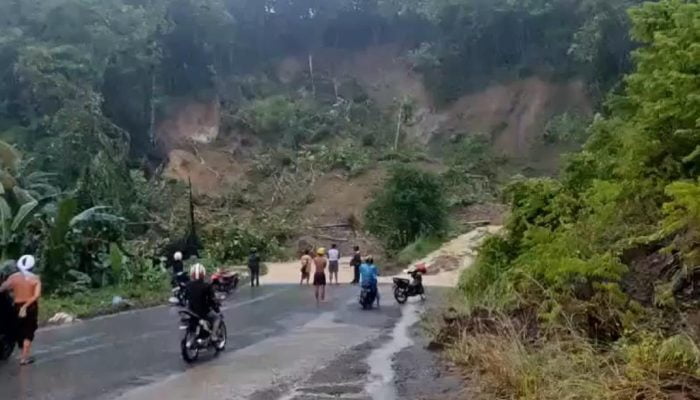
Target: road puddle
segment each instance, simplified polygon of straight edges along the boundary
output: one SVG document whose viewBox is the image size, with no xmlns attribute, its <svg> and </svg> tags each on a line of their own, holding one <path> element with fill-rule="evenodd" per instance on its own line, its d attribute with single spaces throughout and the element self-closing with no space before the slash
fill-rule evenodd
<svg viewBox="0 0 700 400">
<path fill-rule="evenodd" d="M 394 383 L 395 375 L 395 371 L 393 367 L 393 357 L 402 350 L 412 345 L 413 341 L 410 336 L 409 332 L 409 328 L 419 321 L 420 317 L 419 306 L 417 303 L 410 303 L 404 306 L 401 318 L 395 326 L 392 332 L 390 340 L 370 353 L 367 362 L 370 368 L 369 381 L 366 385 L 365 390 L 373 399 L 382 400 L 390 400 L 398 398 L 397 391 Z"/>
</svg>

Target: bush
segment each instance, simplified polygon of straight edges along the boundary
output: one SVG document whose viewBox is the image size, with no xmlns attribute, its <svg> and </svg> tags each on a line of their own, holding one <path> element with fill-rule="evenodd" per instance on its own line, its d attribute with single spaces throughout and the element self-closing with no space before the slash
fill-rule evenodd
<svg viewBox="0 0 700 400">
<path fill-rule="evenodd" d="M 370 165 L 370 151 L 359 146 L 350 141 L 345 141 L 333 144 L 320 146 L 317 151 L 317 155 L 325 170 L 332 170 L 339 169 L 345 171 L 351 176 L 356 176 L 365 170 Z"/>
<path fill-rule="evenodd" d="M 579 144 L 584 143 L 587 137 L 588 127 L 590 124 L 590 120 L 579 115 L 566 112 L 555 116 L 549 120 L 545 127 L 543 137 L 543 141 L 548 144 L 563 143 L 575 143 Z"/>
<path fill-rule="evenodd" d="M 629 366 L 627 373 L 633 378 L 642 378 L 648 374 L 659 376 L 667 376 L 679 373 L 694 376 L 700 375 L 700 350 L 691 338 L 685 335 L 676 335 L 665 339 L 657 335 L 643 333 L 638 343 L 623 347 Z"/>
<path fill-rule="evenodd" d="M 273 96 L 264 99 L 255 101 L 240 110 L 237 115 L 237 119 L 247 128 L 267 142 L 297 147 L 305 143 L 314 143 L 333 133 L 336 129 L 335 122 L 330 113 L 311 101 L 294 99 L 284 96 Z"/>
<path fill-rule="evenodd" d="M 414 241 L 421 236 L 431 236 L 440 237 L 445 234 L 448 226 L 447 215 L 447 206 L 444 198 L 442 182 L 436 175 L 411 167 L 400 165 L 393 168 L 388 179 L 384 183 L 382 191 L 378 193 L 366 210 L 366 225 L 369 231 L 384 241 L 389 249 L 397 250 Z"/>
<path fill-rule="evenodd" d="M 472 308 L 481 307 L 492 308 L 498 304 L 502 304 L 512 300 L 513 290 L 507 290 L 506 274 L 512 269 L 512 260 L 517 255 L 516 248 L 504 238 L 499 236 L 493 236 L 486 239 L 480 248 L 478 256 L 473 266 L 464 271 L 459 282 L 459 288 Z"/>
</svg>

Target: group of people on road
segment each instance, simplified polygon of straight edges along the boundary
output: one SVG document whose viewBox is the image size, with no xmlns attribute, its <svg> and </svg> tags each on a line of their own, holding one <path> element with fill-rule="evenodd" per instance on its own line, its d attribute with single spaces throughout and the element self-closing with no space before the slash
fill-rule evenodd
<svg viewBox="0 0 700 400">
<path fill-rule="evenodd" d="M 38 275 L 31 272 L 36 262 L 33 256 L 25 255 L 20 258 L 16 265 L 19 271 L 11 275 L 0 287 L 0 292 L 11 292 L 17 317 L 16 330 L 17 345 L 21 348 L 20 365 L 31 364 L 34 360 L 30 355 L 32 342 L 38 327 L 38 305 L 41 294 L 41 281 Z M 311 250 L 305 250 L 301 258 L 301 284 L 305 283 L 309 284 L 313 267 L 313 282 L 317 302 L 325 301 L 326 270 L 328 270 L 330 283 L 338 285 L 341 254 L 335 243 L 330 249 L 318 248 L 312 258 Z M 220 318 L 219 308 L 212 286 L 205 282 L 206 270 L 202 264 L 198 263 L 190 268 L 190 280 L 187 286 L 189 308 L 194 312 L 211 321 L 216 332 L 216 325 Z M 372 257 L 368 256 L 363 260 L 359 247 L 355 246 L 350 265 L 353 269 L 353 279 L 351 284 L 357 284 L 377 290 L 377 268 Z M 252 249 L 248 258 L 248 265 L 252 286 L 260 286 L 260 276 L 261 258 L 256 249 Z M 185 278 L 182 252 L 174 252 L 171 262 L 173 273 L 173 284 L 179 279 Z M 379 296 L 377 292 L 377 305 L 379 305 Z"/>
<path fill-rule="evenodd" d="M 301 274 L 300 285 L 306 284 L 310 284 L 311 271 L 313 267 L 313 284 L 315 288 L 315 297 L 317 302 L 325 301 L 326 271 L 328 269 L 331 285 L 335 277 L 335 284 L 339 286 L 339 281 L 338 277 L 341 257 L 340 252 L 336 244 L 332 244 L 330 249 L 326 252 L 325 248 L 321 247 L 317 249 L 313 258 L 309 249 L 304 250 L 300 260 L 301 266 L 300 270 Z M 361 286 L 369 288 L 375 292 L 378 306 L 379 306 L 379 297 L 377 288 L 378 282 L 378 271 L 372 256 L 368 256 L 363 260 L 359 246 L 353 247 L 353 254 L 349 264 L 353 269 L 353 279 L 351 284 L 361 284 Z"/>
</svg>

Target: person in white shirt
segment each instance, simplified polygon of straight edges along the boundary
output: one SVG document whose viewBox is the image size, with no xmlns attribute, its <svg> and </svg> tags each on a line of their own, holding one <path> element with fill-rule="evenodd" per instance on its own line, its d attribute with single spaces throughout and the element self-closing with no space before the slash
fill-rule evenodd
<svg viewBox="0 0 700 400">
<path fill-rule="evenodd" d="M 329 265 L 330 279 L 330 283 L 333 284 L 333 278 L 335 275 L 335 281 L 336 285 L 339 284 L 338 279 L 339 266 L 340 254 L 336 244 L 332 244 L 331 248 L 328 252 Z"/>
</svg>

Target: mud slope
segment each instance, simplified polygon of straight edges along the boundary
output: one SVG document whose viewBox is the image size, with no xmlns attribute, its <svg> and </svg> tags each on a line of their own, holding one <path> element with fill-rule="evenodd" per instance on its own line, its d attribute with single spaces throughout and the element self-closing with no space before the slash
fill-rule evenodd
<svg viewBox="0 0 700 400">
<path fill-rule="evenodd" d="M 319 52 L 314 59 L 314 68 L 333 80 L 342 81 L 355 80 L 379 106 L 385 109 L 395 107 L 398 102 L 407 99 L 415 105 L 414 119 L 406 129 L 409 136 L 420 144 L 441 143 L 456 134 L 489 134 L 497 151 L 511 157 L 524 159 L 532 158 L 536 142 L 548 120 L 553 116 L 567 111 L 584 114 L 591 114 L 591 106 L 582 81 L 553 82 L 537 77 L 492 85 L 479 92 L 466 95 L 444 109 L 437 109 L 419 74 L 415 73 L 403 57 L 401 49 L 396 44 L 371 47 L 361 51 L 350 52 L 327 50 Z M 300 79 L 306 73 L 308 60 L 301 57 L 289 57 L 280 63 L 277 70 L 278 78 L 283 82 L 291 83 Z M 536 158 L 558 156 L 549 152 L 536 152 Z"/>
</svg>

